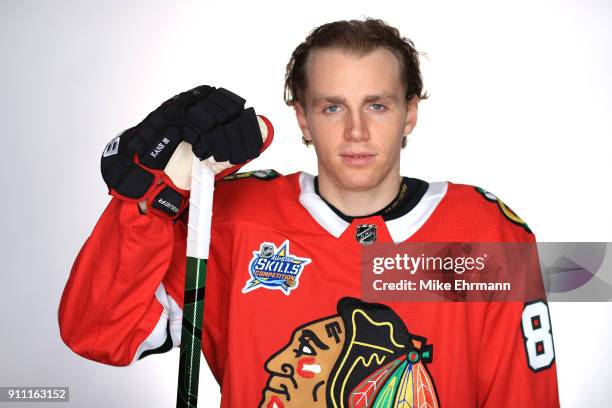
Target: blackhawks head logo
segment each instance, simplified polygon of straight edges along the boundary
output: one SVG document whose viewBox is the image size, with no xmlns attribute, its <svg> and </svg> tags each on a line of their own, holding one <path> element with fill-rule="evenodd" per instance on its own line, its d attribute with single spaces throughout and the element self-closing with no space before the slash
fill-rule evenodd
<svg viewBox="0 0 612 408">
<path fill-rule="evenodd" d="M 434 384 L 426 366 L 432 360 L 433 346 L 426 344 L 426 339 L 409 333 L 402 321 L 389 307 L 379 304 L 366 303 L 354 298 L 342 298 L 337 305 L 338 314 L 307 323 L 297 328 L 292 334 L 289 342 L 266 361 L 265 369 L 269 376 L 262 394 L 260 408 L 318 407 L 349 408 L 438 408 L 439 404 Z"/>
</svg>

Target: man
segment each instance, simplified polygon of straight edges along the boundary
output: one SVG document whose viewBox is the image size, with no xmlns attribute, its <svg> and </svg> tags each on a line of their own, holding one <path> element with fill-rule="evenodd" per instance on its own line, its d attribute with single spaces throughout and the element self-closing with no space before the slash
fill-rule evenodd
<svg viewBox="0 0 612 408">
<path fill-rule="evenodd" d="M 341 21 L 317 27 L 294 52 L 287 68 L 286 102 L 294 107 L 305 144 L 313 143 L 318 159 L 318 178 L 302 172 L 282 177 L 271 171 L 231 176 L 217 183 L 206 288 L 203 352 L 222 389 L 222 407 L 316 407 L 558 406 L 556 370 L 548 309 L 545 301 L 496 303 L 390 302 L 386 305 L 362 302 L 359 269 L 361 248 L 371 243 L 436 242 L 535 242 L 526 224 L 496 197 L 482 189 L 448 182 L 431 183 L 399 175 L 400 151 L 417 123 L 418 101 L 424 98 L 417 54 L 411 42 L 380 20 Z M 166 102 L 142 123 L 108 145 L 102 169 L 114 197 L 78 257 L 63 296 L 59 314 L 62 338 L 76 353 L 107 364 L 126 365 L 149 354 L 166 351 L 179 344 L 185 248 L 184 212 L 188 169 L 183 140 L 193 144 L 193 152 L 203 159 L 212 155 L 226 173 L 259 154 L 261 144 L 252 141 L 273 131 L 268 121 L 242 109 L 244 100 L 227 91 L 201 87 Z M 136 164 L 116 161 L 128 139 Z"/>
</svg>

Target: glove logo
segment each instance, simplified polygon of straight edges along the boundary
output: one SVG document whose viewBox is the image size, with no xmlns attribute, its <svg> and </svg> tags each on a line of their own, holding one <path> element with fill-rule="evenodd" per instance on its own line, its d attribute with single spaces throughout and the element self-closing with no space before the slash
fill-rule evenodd
<svg viewBox="0 0 612 408">
<path fill-rule="evenodd" d="M 118 135 L 109 142 L 106 146 L 103 152 L 103 157 L 108 157 L 117 154 L 118 152 L 120 140 L 121 135 Z"/>
<path fill-rule="evenodd" d="M 274 290 L 279 290 L 283 293 L 288 296 L 290 292 L 298 287 L 299 282 L 299 278 L 303 271 L 305 266 L 311 262 L 311 259 L 298 257 L 290 254 L 289 245 L 289 240 L 285 240 L 278 248 L 274 243 L 266 242 L 261 243 L 259 251 L 253 251 L 253 257 L 249 265 L 249 269 L 250 279 L 248 279 L 241 293 L 247 293 L 258 288 L 264 288 Z"/>
<path fill-rule="evenodd" d="M 156 202 L 163 206 L 164 207 L 168 208 L 173 214 L 177 214 L 179 212 L 179 208 L 171 203 L 161 198 L 159 198 Z"/>
</svg>

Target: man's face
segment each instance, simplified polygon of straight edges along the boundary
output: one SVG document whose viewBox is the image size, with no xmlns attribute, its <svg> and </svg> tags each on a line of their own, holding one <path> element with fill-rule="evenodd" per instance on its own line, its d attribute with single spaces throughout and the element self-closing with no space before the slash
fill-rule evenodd
<svg viewBox="0 0 612 408">
<path fill-rule="evenodd" d="M 269 359 L 265 365 L 265 369 L 270 375 L 260 404 L 261 408 L 320 407 L 326 407 L 326 388 L 329 375 L 340 353 L 344 340 L 344 326 L 341 318 L 337 316 L 309 324 L 294 331 L 290 342 Z"/>
<path fill-rule="evenodd" d="M 418 97 L 409 102 L 405 101 L 405 88 L 402 82 L 400 64 L 397 58 L 385 48 L 378 48 L 369 54 L 362 56 L 335 49 L 314 50 L 306 64 L 307 87 L 305 91 L 303 104 L 296 103 L 296 115 L 305 138 L 312 141 L 317 154 L 319 175 L 326 178 L 342 189 L 354 191 L 369 190 L 379 185 L 389 174 L 399 174 L 401 144 L 403 136 L 409 134 L 416 124 Z"/>
</svg>

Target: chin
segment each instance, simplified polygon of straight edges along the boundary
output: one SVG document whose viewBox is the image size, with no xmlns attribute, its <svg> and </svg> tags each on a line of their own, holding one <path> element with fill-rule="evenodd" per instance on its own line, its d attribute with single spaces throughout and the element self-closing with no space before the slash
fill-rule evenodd
<svg viewBox="0 0 612 408">
<path fill-rule="evenodd" d="M 356 191 L 366 191 L 371 189 L 378 185 L 381 181 L 377 174 L 367 171 L 356 171 L 352 169 L 348 169 L 339 173 L 337 179 L 339 184 L 347 190 Z"/>
</svg>

